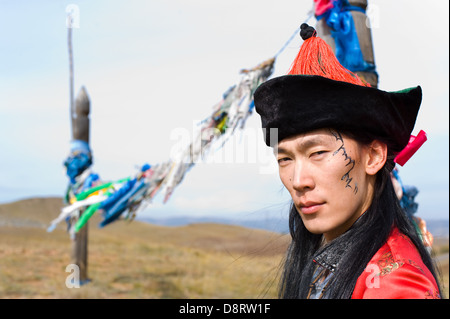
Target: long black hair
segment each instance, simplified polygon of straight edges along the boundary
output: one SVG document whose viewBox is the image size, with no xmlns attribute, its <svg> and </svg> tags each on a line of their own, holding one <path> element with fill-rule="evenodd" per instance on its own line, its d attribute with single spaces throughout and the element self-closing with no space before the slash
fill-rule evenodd
<svg viewBox="0 0 450 319">
<path fill-rule="evenodd" d="M 389 141 L 385 140 L 388 146 L 388 159 L 382 169 L 377 173 L 372 203 L 368 210 L 360 217 L 356 226 L 352 227 L 351 241 L 353 249 L 347 250 L 332 278 L 333 281 L 328 292 L 328 298 L 339 299 L 347 299 L 351 298 L 357 280 L 373 256 L 386 242 L 394 226 L 398 228 L 400 232 L 409 237 L 418 250 L 423 261 L 436 280 L 441 294 L 441 289 L 437 275 L 438 271 L 430 255 L 424 246 L 412 223 L 400 206 L 391 181 L 390 173 L 394 166 L 393 155 L 389 150 Z M 292 240 L 287 252 L 284 262 L 284 268 L 280 283 L 279 298 L 306 298 L 309 290 L 315 266 L 313 260 L 313 256 L 323 243 L 323 236 L 319 234 L 313 234 L 306 229 L 298 212 L 292 203 L 289 218 L 289 227 Z M 366 134 L 355 134 L 340 131 L 343 135 L 354 139 L 360 143 L 366 145 L 374 139 Z"/>
</svg>

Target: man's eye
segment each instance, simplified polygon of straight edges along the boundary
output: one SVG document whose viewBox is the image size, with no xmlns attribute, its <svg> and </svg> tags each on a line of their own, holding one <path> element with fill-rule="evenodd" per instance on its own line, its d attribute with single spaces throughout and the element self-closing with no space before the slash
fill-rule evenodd
<svg viewBox="0 0 450 319">
<path fill-rule="evenodd" d="M 285 163 L 291 159 L 287 157 L 283 157 L 285 158 L 281 158 L 277 160 L 278 162 L 278 164 L 282 164 Z"/>
<path fill-rule="evenodd" d="M 317 151 L 319 152 L 315 152 L 311 154 L 312 156 L 317 155 L 321 155 L 326 153 L 328 151 Z"/>
</svg>

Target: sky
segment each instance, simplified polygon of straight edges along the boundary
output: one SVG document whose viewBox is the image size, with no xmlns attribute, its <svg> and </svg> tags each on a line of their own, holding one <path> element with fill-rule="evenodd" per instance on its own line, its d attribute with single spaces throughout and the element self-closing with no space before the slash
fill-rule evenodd
<svg viewBox="0 0 450 319">
<path fill-rule="evenodd" d="M 69 107 L 69 63 L 67 43 L 66 10 L 75 7 L 77 28 L 73 28 L 74 80 L 75 95 L 84 85 L 91 101 L 90 124 L 90 143 L 94 158 L 93 170 L 104 180 L 114 180 L 135 174 L 137 168 L 145 163 L 155 164 L 167 161 L 176 149 L 182 132 L 193 135 L 198 123 L 210 115 L 214 105 L 220 101 L 224 92 L 240 80 L 239 70 L 253 67 L 276 54 L 304 20 L 312 8 L 313 0 L 233 0 L 221 1 L 199 0 L 18 1 L 0 0 L 0 203 L 33 197 L 63 196 L 68 182 L 62 163 L 68 154 L 71 137 Z M 393 91 L 419 85 L 423 88 L 423 100 L 413 135 L 424 129 L 429 139 L 407 164 L 399 169 L 403 184 L 418 187 L 419 216 L 426 219 L 449 219 L 449 2 L 441 0 L 429 1 L 372 0 L 367 11 L 371 25 L 376 68 L 379 75 L 379 89 Z M 254 113 L 247 122 L 246 128 L 240 132 L 221 149 L 213 149 L 208 156 L 189 171 L 168 202 L 163 205 L 161 193 L 140 215 L 149 217 L 192 216 L 227 216 L 262 219 L 266 216 L 287 216 L 289 195 L 280 182 L 275 159 L 263 141 L 259 114 Z M 285 75 L 302 41 L 298 35 L 277 58 L 273 76 Z M 308 22 L 315 26 L 315 17 Z"/>
</svg>

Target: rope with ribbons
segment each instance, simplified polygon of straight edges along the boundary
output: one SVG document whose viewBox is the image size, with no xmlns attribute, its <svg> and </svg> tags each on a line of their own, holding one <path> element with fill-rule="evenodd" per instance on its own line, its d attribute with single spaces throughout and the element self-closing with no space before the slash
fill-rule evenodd
<svg viewBox="0 0 450 319">
<path fill-rule="evenodd" d="M 159 192 L 164 193 L 163 204 L 168 201 L 176 188 L 183 180 L 188 171 L 206 154 L 213 144 L 221 142 L 220 147 L 239 129 L 244 129 L 247 120 L 254 110 L 253 93 L 260 84 L 269 79 L 273 72 L 276 59 L 286 48 L 298 32 L 299 27 L 274 56 L 249 69 L 240 70 L 241 78 L 237 84 L 230 87 L 223 95 L 221 100 L 213 108 L 213 112 L 199 124 L 200 129 L 193 142 L 181 149 L 167 161 L 156 165 L 144 164 L 134 175 L 115 181 L 102 181 L 99 176 L 92 171 L 92 156 L 88 143 L 78 140 L 71 141 L 71 151 L 64 163 L 69 181 L 65 197 L 65 205 L 58 217 L 51 221 L 48 232 L 53 231 L 60 222 L 66 221 L 68 231 L 72 237 L 79 231 L 96 212 L 101 212 L 103 218 L 98 227 L 104 227 L 117 219 L 133 220 L 138 212 L 146 207 Z M 313 16 L 312 9 L 305 21 L 305 23 Z"/>
</svg>

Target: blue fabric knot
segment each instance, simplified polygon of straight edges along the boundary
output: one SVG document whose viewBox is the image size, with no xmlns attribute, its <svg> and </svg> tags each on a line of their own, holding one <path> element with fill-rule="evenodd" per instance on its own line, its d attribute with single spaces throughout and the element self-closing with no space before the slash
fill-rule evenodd
<svg viewBox="0 0 450 319">
<path fill-rule="evenodd" d="M 317 20 L 324 19 L 329 27 L 331 28 L 331 33 L 336 45 L 336 50 L 335 54 L 340 63 L 349 70 L 353 72 L 363 71 L 364 72 L 376 72 L 374 64 L 364 61 L 360 46 L 351 11 L 356 11 L 365 13 L 365 10 L 359 7 L 350 5 L 347 0 L 335 0 L 333 8 L 321 15 L 317 17 Z"/>
</svg>

